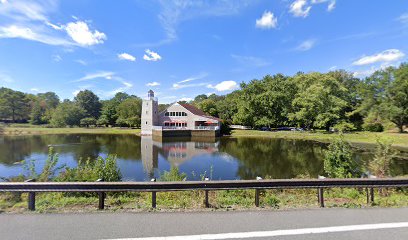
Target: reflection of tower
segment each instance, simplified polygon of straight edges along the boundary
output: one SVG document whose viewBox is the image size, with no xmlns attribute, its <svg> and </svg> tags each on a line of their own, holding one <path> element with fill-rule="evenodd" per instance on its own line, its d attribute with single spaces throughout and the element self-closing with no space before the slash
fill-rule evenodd
<svg viewBox="0 0 408 240">
<path fill-rule="evenodd" d="M 158 103 L 157 98 L 154 97 L 154 92 L 151 90 L 149 90 L 147 99 L 144 99 L 142 104 L 141 125 L 141 134 L 144 135 L 151 135 L 152 133 L 153 126 L 157 126 L 158 124 Z"/>
<path fill-rule="evenodd" d="M 154 169 L 158 167 L 158 152 L 156 147 L 154 146 L 153 141 L 151 136 L 142 136 L 141 139 L 141 156 L 145 172 L 148 173 L 148 177 L 150 178 L 154 177 Z"/>
</svg>

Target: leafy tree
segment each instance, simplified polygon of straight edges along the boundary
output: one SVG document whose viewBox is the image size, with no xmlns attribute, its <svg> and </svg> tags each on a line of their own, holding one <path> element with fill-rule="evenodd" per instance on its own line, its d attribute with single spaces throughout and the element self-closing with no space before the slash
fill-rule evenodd
<svg viewBox="0 0 408 240">
<path fill-rule="evenodd" d="M 74 125 L 79 126 L 80 124 L 80 120 L 86 116 L 86 111 L 82 108 L 76 104 L 68 100 L 65 100 L 64 102 L 58 105 L 58 106 L 53 113 L 52 116 L 50 123 L 55 127 L 76 126 Z"/>
<path fill-rule="evenodd" d="M 327 130 L 342 118 L 345 118 L 344 114 L 345 110 L 348 106 L 348 103 L 345 97 L 347 90 L 342 84 L 333 77 L 328 74 L 314 73 L 308 74 L 300 74 L 294 77 L 293 80 L 297 88 L 297 93 L 292 102 L 293 112 L 289 114 L 289 118 L 296 123 L 309 129 L 313 127 L 318 128 L 324 128 Z"/>
<path fill-rule="evenodd" d="M 369 168 L 372 174 L 378 177 L 382 178 L 390 176 L 390 167 L 391 161 L 396 154 L 395 150 L 392 149 L 392 140 L 387 138 L 377 138 L 377 142 L 376 149 L 374 157 L 374 160 L 369 164 Z"/>
<path fill-rule="evenodd" d="M 88 118 L 84 118 L 80 120 L 80 125 L 83 126 L 88 127 L 92 125 L 96 125 L 96 119 L 95 119 L 91 117 L 86 117 Z"/>
<path fill-rule="evenodd" d="M 19 91 L 14 91 L 10 89 L 6 88 L 0 88 L 0 118 L 9 118 L 14 122 L 18 119 L 27 119 L 30 111 L 29 106 L 29 100 L 27 99 L 25 94 Z"/>
<path fill-rule="evenodd" d="M 142 104 L 142 100 L 136 97 L 132 97 L 125 100 L 121 103 L 119 105 L 117 108 L 118 119 L 117 119 L 116 123 L 120 125 L 135 126 L 140 126 L 140 121 Z"/>
<path fill-rule="evenodd" d="M 107 116 L 103 115 L 97 120 L 96 124 L 99 126 L 105 126 L 109 125 L 109 120 L 105 117 Z"/>
<path fill-rule="evenodd" d="M 84 109 L 87 115 L 88 116 L 92 117 L 97 118 L 100 116 L 101 106 L 101 102 L 100 104 L 99 99 L 92 91 L 88 90 L 84 90 L 79 92 L 74 99 L 75 101 L 80 107 Z"/>
<path fill-rule="evenodd" d="M 48 92 L 44 93 L 41 93 L 37 94 L 37 97 L 42 100 L 44 100 L 47 108 L 56 108 L 60 102 L 60 100 L 56 93 L 52 92 Z"/>
<path fill-rule="evenodd" d="M 119 92 L 115 94 L 115 95 L 112 99 L 105 101 L 102 102 L 102 108 L 101 115 L 104 117 L 102 118 L 107 120 L 109 125 L 115 125 L 118 117 L 117 113 L 117 109 L 118 107 L 122 102 L 130 97 L 127 93 Z"/>
<path fill-rule="evenodd" d="M 30 123 L 36 125 L 44 123 L 43 120 L 43 115 L 45 114 L 45 110 L 41 105 L 39 101 L 35 101 L 37 102 L 34 102 L 31 108 L 30 119 Z"/>
<path fill-rule="evenodd" d="M 404 132 L 404 125 L 408 123 L 408 64 L 401 64 L 398 69 L 391 69 L 393 81 L 391 83 L 386 92 L 387 94 L 386 99 L 381 106 L 382 110 L 390 121 L 394 123 L 398 128 L 400 132 Z"/>
</svg>

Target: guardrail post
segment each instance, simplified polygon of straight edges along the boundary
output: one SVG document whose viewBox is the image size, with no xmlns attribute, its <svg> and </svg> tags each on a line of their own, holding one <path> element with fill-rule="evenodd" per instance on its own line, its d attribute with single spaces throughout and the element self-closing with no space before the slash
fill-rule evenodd
<svg viewBox="0 0 408 240">
<path fill-rule="evenodd" d="M 324 193 L 323 188 L 318 188 L 318 202 L 320 207 L 323 208 L 324 208 Z"/>
<path fill-rule="evenodd" d="M 260 195 L 260 189 L 255 189 L 255 206 L 258 207 L 259 207 L 259 205 L 260 199 L 259 201 Z M 261 177 L 257 177 L 256 180 L 262 180 L 262 179 Z"/>
<path fill-rule="evenodd" d="M 370 203 L 373 204 L 374 202 L 374 189 L 372 188 L 370 188 Z"/>
<path fill-rule="evenodd" d="M 106 193 L 104 192 L 98 192 L 99 201 L 98 208 L 99 210 L 103 210 L 104 209 L 104 205 L 106 196 Z M 97 182 L 103 182 L 103 179 L 98 179 Z"/>
<path fill-rule="evenodd" d="M 156 208 L 156 191 L 152 191 L 152 208 Z M 157 179 L 153 178 L 152 177 L 151 182 L 156 182 L 156 180 Z"/>
<path fill-rule="evenodd" d="M 34 192 L 28 192 L 28 209 L 31 211 L 35 211 L 35 199 L 36 193 Z M 24 181 L 26 182 L 34 182 L 37 180 L 33 179 L 29 179 L 29 180 Z"/>
<path fill-rule="evenodd" d="M 208 208 L 209 208 L 210 204 L 209 206 L 209 195 L 208 197 L 209 193 L 209 190 L 205 190 L 205 207 Z M 204 177 L 206 178 L 203 180 L 208 181 L 209 181 L 209 178 L 208 177 Z"/>
</svg>

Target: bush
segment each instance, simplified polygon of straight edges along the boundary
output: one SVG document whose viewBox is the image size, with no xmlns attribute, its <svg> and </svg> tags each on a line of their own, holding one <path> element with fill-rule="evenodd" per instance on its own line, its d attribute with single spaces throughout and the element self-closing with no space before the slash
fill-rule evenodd
<svg viewBox="0 0 408 240">
<path fill-rule="evenodd" d="M 86 117 L 88 118 L 84 118 L 80 120 L 80 125 L 82 126 L 89 127 L 91 125 L 96 125 L 96 119 L 91 117 Z"/>
<path fill-rule="evenodd" d="M 116 156 L 114 155 L 110 155 L 105 159 L 99 156 L 93 163 L 89 158 L 86 162 L 79 161 L 78 166 L 71 168 L 67 167 L 57 178 L 57 181 L 66 182 L 82 182 L 95 181 L 101 178 L 103 181 L 110 182 L 121 181 L 122 177 L 119 169 L 117 165 Z"/>
<path fill-rule="evenodd" d="M 390 165 L 391 161 L 395 155 L 395 150 L 391 148 L 392 144 L 392 140 L 387 138 L 378 138 L 377 140 L 377 144 L 375 154 L 373 161 L 369 163 L 369 168 L 372 174 L 376 176 L 381 178 L 386 177 L 390 175 Z"/>
<path fill-rule="evenodd" d="M 35 179 L 40 182 L 52 181 L 56 174 L 58 172 L 65 167 L 64 165 L 59 167 L 57 167 L 57 166 L 59 159 L 58 154 L 53 152 L 53 147 L 49 148 L 48 157 L 43 168 L 39 174 L 35 171 L 35 162 L 34 160 L 30 160 L 29 162 L 24 161 L 23 163 L 23 167 L 28 173 L 29 174 L 23 177 L 26 179 Z"/>
<path fill-rule="evenodd" d="M 351 145 L 344 140 L 344 137 L 341 133 L 338 139 L 337 139 L 329 145 L 327 150 L 324 151 L 324 169 L 328 176 L 334 178 L 347 178 L 360 177 L 362 172 L 358 164 L 353 160 L 352 156 Z"/>
<path fill-rule="evenodd" d="M 224 120 L 221 124 L 221 126 L 220 131 L 221 135 L 231 135 L 231 130 L 229 124 L 225 121 Z"/>
<path fill-rule="evenodd" d="M 382 132 L 384 131 L 384 127 L 381 123 L 377 122 L 373 123 L 364 123 L 363 125 L 363 129 L 367 131 L 374 132 Z"/>
<path fill-rule="evenodd" d="M 338 123 L 333 127 L 336 131 L 343 132 L 352 131 L 356 129 L 356 126 L 355 128 L 354 124 L 344 121 L 342 121 Z"/>
<path fill-rule="evenodd" d="M 96 124 L 99 126 L 107 126 L 109 125 L 109 121 L 105 115 L 103 115 L 97 120 Z"/>
<path fill-rule="evenodd" d="M 159 181 L 182 181 L 186 180 L 187 175 L 184 173 L 180 173 L 178 167 L 172 167 L 171 166 L 170 171 L 165 171 L 162 173 L 161 174 L 159 178 Z"/>
</svg>

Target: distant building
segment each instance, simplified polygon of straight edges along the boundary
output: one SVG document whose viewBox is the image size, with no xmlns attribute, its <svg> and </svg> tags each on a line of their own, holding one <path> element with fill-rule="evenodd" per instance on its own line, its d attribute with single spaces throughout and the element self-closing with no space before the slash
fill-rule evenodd
<svg viewBox="0 0 408 240">
<path fill-rule="evenodd" d="M 158 110 L 158 100 L 154 96 L 154 91 L 149 90 L 147 99 L 143 99 L 141 122 L 141 135 L 155 135 L 164 137 L 185 136 L 218 136 L 219 134 L 221 123 L 221 119 L 210 116 L 194 106 L 189 104 L 185 104 L 178 102 L 173 103 L 165 110 L 159 113 Z"/>
</svg>

